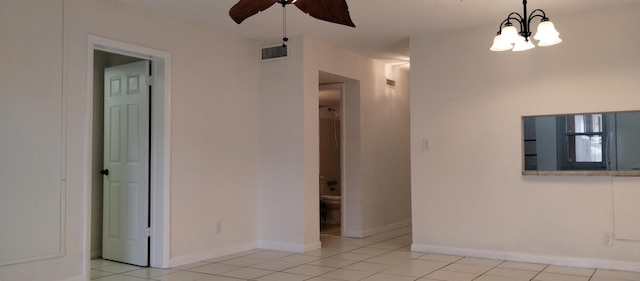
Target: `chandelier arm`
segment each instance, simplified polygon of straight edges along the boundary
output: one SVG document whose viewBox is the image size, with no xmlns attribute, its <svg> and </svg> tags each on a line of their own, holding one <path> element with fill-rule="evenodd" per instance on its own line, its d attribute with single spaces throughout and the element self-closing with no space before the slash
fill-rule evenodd
<svg viewBox="0 0 640 281">
<path fill-rule="evenodd" d="M 540 17 L 542 22 L 543 21 L 548 20 L 544 11 L 540 9 L 535 9 L 529 16 L 527 22 L 527 29 L 525 37 L 528 39 L 532 34 L 531 27 L 532 20 L 538 17 Z M 542 14 L 536 14 L 536 12 L 540 12 Z"/>
<path fill-rule="evenodd" d="M 514 20 L 518 22 L 520 26 L 520 30 L 519 34 L 525 33 L 524 32 L 524 30 L 527 29 L 527 21 L 519 15 L 520 14 L 514 13 L 520 17 L 518 18 L 510 17 L 506 19 L 509 20 Z"/>
<path fill-rule="evenodd" d="M 512 12 L 508 15 L 507 20 L 508 21 L 513 20 L 517 21 L 520 25 L 520 29 L 521 31 L 525 29 L 526 27 L 527 21 L 526 23 L 526 18 L 516 12 Z M 526 14 L 525 15 L 526 17 Z"/>
<path fill-rule="evenodd" d="M 507 23 L 511 24 L 510 23 L 511 20 L 517 21 L 520 25 L 520 26 L 522 30 L 522 24 L 524 20 L 519 14 L 514 12 L 515 13 L 511 13 L 506 19 L 501 22 L 499 26 L 499 30 L 496 35 L 500 35 L 503 27 L 506 26 L 508 26 Z M 519 17 L 512 17 L 513 14 L 517 15 Z"/>
<path fill-rule="evenodd" d="M 531 25 L 531 21 L 536 18 L 542 18 L 541 22 L 542 21 L 548 21 L 549 19 L 543 10 L 539 9 L 535 9 L 529 16 L 528 22 L 530 27 Z M 538 12 L 538 14 L 535 13 Z"/>
<path fill-rule="evenodd" d="M 507 17 L 507 19 L 513 19 L 519 21 L 523 21 L 526 19 L 523 16 L 516 12 L 511 12 Z M 515 17 L 513 16 L 517 16 L 517 18 Z"/>
<path fill-rule="evenodd" d="M 504 20 L 500 23 L 499 28 L 497 34 L 498 35 L 500 35 L 502 31 L 503 26 L 508 22 L 509 22 L 510 19 L 508 18 Z"/>
<path fill-rule="evenodd" d="M 529 20 L 534 17 L 538 17 L 547 18 L 546 15 L 546 13 L 541 9 L 537 9 L 533 11 L 532 11 L 530 15 L 529 16 Z M 536 15 L 536 12 L 538 12 L 540 13 Z"/>
<path fill-rule="evenodd" d="M 531 24 L 532 20 L 538 17 L 542 18 L 541 19 L 541 21 L 545 21 L 549 20 L 544 13 L 542 14 L 533 14 L 533 13 L 529 16 L 528 21 L 529 26 L 531 26 Z"/>
</svg>

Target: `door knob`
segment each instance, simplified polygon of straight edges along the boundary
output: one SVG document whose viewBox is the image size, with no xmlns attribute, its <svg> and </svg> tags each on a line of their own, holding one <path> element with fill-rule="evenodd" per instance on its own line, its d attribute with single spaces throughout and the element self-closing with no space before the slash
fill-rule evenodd
<svg viewBox="0 0 640 281">
<path fill-rule="evenodd" d="M 109 175 L 109 170 L 107 169 L 103 169 L 105 170 L 101 170 L 100 173 L 100 174 L 105 175 Z"/>
</svg>

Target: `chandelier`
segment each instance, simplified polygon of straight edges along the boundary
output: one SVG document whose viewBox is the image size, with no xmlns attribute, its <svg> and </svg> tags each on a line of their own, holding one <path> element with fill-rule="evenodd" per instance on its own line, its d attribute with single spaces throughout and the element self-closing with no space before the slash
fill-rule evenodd
<svg viewBox="0 0 640 281">
<path fill-rule="evenodd" d="M 538 40 L 538 46 L 548 46 L 555 45 L 562 42 L 556 29 L 543 10 L 539 9 L 534 10 L 531 14 L 527 14 L 527 1 L 525 0 L 523 1 L 524 13 L 521 15 L 516 12 L 511 12 L 506 19 L 501 22 L 499 30 L 494 39 L 493 44 L 490 49 L 492 51 L 504 51 L 508 50 L 517 51 L 522 51 L 531 49 L 535 47 L 530 38 L 532 34 L 530 27 L 532 20 L 538 17 L 542 19 L 537 29 L 537 32 L 533 39 Z M 519 33 L 512 22 L 517 22 L 520 29 Z"/>
</svg>

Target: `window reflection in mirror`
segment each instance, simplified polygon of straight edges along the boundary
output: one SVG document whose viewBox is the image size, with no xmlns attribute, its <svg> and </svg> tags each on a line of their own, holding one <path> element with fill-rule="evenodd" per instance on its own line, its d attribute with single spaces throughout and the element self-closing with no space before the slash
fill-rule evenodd
<svg viewBox="0 0 640 281">
<path fill-rule="evenodd" d="M 556 117 L 558 121 L 559 138 L 557 143 L 564 143 L 557 149 L 560 151 L 559 160 L 560 170 L 596 170 L 607 169 L 608 160 L 602 154 L 606 155 L 606 145 L 602 139 L 607 139 L 608 131 L 604 129 L 604 118 L 603 114 L 579 114 Z"/>
<path fill-rule="evenodd" d="M 632 171 L 640 170 L 640 112 L 593 113 L 541 116 L 527 116 L 522 119 L 523 129 L 524 171 Z"/>
</svg>

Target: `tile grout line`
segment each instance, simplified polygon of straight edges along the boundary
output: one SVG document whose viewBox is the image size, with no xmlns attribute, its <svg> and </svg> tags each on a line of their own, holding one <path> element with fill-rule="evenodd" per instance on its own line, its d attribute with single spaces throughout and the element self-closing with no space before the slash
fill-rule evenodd
<svg viewBox="0 0 640 281">
<path fill-rule="evenodd" d="M 545 265 L 543 269 L 542 269 L 534 276 L 529 280 L 533 281 L 534 280 L 549 267 L 548 263 L 547 265 Z"/>
<path fill-rule="evenodd" d="M 504 259 L 499 261 L 501 262 L 496 265 L 492 267 L 488 270 L 482 273 L 476 277 L 472 279 L 473 280 L 471 281 L 476 280 L 484 275 L 495 268 L 496 268 L 500 265 L 505 263 Z"/>
</svg>

